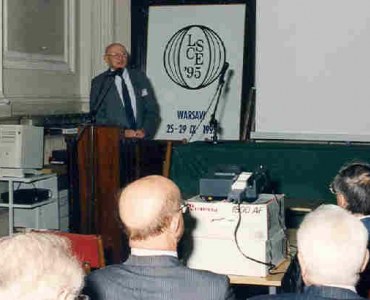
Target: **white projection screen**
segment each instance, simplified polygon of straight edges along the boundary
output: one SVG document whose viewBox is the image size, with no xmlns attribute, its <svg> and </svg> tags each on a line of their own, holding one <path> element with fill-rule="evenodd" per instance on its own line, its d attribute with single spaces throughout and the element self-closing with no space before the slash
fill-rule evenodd
<svg viewBox="0 0 370 300">
<path fill-rule="evenodd" d="M 256 67 L 255 71 L 256 107 L 255 130 L 250 134 L 253 139 L 273 139 L 327 141 L 370 142 L 370 0 L 276 0 L 272 1 L 256 0 Z"/>
</svg>

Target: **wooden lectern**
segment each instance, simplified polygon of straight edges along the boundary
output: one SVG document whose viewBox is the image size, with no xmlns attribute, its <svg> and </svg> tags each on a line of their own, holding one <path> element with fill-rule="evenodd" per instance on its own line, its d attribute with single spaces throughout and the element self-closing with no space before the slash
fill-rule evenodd
<svg viewBox="0 0 370 300">
<path fill-rule="evenodd" d="M 124 238 L 118 212 L 117 201 L 118 193 L 122 185 L 121 170 L 122 165 L 121 158 L 122 148 L 124 143 L 123 130 L 117 127 L 97 126 L 92 125 L 80 129 L 81 133 L 77 148 L 78 154 L 79 187 L 80 193 L 80 233 L 89 234 L 98 234 L 102 236 L 106 256 L 109 261 L 116 263 L 122 260 L 124 253 L 123 247 L 124 243 Z"/>
<path fill-rule="evenodd" d="M 149 140 L 128 139 L 124 137 L 124 129 L 116 127 L 89 125 L 81 128 L 77 140 L 78 181 L 79 191 L 79 220 L 76 232 L 84 234 L 98 234 L 102 236 L 107 263 L 118 263 L 128 256 L 129 247 L 120 222 L 117 202 L 120 189 L 129 183 L 141 177 L 154 174 L 162 174 L 163 168 L 164 144 Z"/>
</svg>

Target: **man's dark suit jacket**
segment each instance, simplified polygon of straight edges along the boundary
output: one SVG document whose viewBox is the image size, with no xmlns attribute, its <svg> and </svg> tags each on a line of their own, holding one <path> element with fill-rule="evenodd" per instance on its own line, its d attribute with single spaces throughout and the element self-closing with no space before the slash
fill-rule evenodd
<svg viewBox="0 0 370 300">
<path fill-rule="evenodd" d="M 127 129 L 129 126 L 123 105 L 114 81 L 114 76 L 111 76 L 111 71 L 107 70 L 93 79 L 91 84 L 90 101 L 90 112 L 97 109 L 96 122 L 99 125 L 103 125 L 118 126 Z M 134 69 L 127 69 L 128 73 L 135 92 L 137 109 L 136 114 L 136 119 L 137 129 L 144 129 L 146 133 L 146 138 L 152 138 L 156 132 L 160 121 L 159 111 L 159 107 L 149 80 L 144 73 Z M 101 105 L 97 108 L 98 104 L 102 98 Z"/>
<path fill-rule="evenodd" d="M 168 256 L 130 256 L 127 261 L 119 265 L 112 265 L 105 268 L 92 272 L 87 278 L 84 293 L 90 296 L 92 300 L 144 299 L 159 300 L 186 300 L 201 299 L 205 300 L 210 299 L 234 299 L 234 295 L 229 285 L 229 281 L 226 276 L 216 274 L 206 271 L 193 270 L 184 266 L 176 257 Z"/>
<path fill-rule="evenodd" d="M 360 278 L 357 284 L 356 289 L 359 295 L 363 297 L 367 297 L 370 289 L 370 263 L 368 263 L 364 271 L 360 274 Z M 370 216 L 366 216 L 363 218 L 361 218 L 361 221 L 366 228 L 368 232 L 369 236 L 368 246 L 368 250 L 370 250 Z"/>
<path fill-rule="evenodd" d="M 364 299 L 354 292 L 348 289 L 340 288 L 336 287 L 322 286 L 309 286 L 304 288 L 304 292 L 300 294 L 288 293 L 284 294 L 272 295 L 264 295 L 250 298 L 256 300 L 266 300 L 264 299 L 271 300 L 278 300 L 282 299 L 297 300 L 312 300 L 335 299 Z"/>
</svg>

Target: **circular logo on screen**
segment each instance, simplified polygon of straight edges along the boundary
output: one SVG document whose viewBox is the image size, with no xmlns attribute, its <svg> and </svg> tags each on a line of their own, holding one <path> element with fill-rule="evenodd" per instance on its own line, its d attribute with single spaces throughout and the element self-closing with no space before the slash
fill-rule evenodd
<svg viewBox="0 0 370 300">
<path fill-rule="evenodd" d="M 220 37 L 211 29 L 205 26 L 199 25 L 190 25 L 178 30 L 170 39 L 166 45 L 163 57 L 163 61 L 165 70 L 170 79 L 175 83 L 180 86 L 187 89 L 200 89 L 205 87 L 212 83 L 220 74 L 226 60 L 226 52 L 224 44 Z"/>
</svg>

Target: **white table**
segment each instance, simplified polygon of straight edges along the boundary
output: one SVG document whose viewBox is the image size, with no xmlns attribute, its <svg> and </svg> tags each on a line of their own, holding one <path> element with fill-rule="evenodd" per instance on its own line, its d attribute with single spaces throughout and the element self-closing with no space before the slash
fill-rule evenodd
<svg viewBox="0 0 370 300">
<path fill-rule="evenodd" d="M 273 270 L 270 272 L 273 273 L 264 277 L 243 276 L 233 275 L 228 275 L 231 284 L 246 285 L 267 286 L 269 290 L 269 294 L 276 294 L 277 288 L 281 287 L 283 278 L 287 271 L 290 265 L 291 261 L 290 259 L 286 259 Z"/>
</svg>

